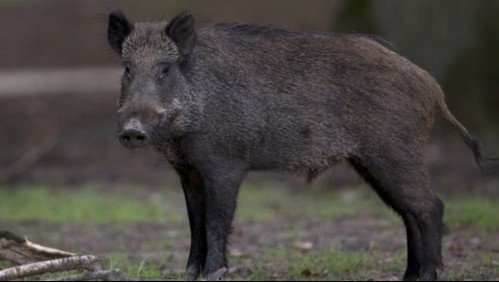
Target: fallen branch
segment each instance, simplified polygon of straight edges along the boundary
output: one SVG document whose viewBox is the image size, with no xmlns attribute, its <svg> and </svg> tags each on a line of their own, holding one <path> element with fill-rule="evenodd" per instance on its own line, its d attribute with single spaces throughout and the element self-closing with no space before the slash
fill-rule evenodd
<svg viewBox="0 0 499 282">
<path fill-rule="evenodd" d="M 19 279 L 35 275 L 39 275 L 52 272 L 60 272 L 78 269 L 87 269 L 89 270 L 94 269 L 93 265 L 100 261 L 100 258 L 90 255 L 85 255 L 83 256 L 77 256 L 59 259 L 26 264 L 5 269 L 6 270 L 0 270 L 0 281 Z"/>
<path fill-rule="evenodd" d="M 115 281 L 176 281 L 171 279 L 144 277 L 136 277 L 124 275 L 118 269 L 102 270 L 101 260 L 99 257 L 91 255 L 84 255 L 78 256 L 72 253 L 39 245 L 31 242 L 17 235 L 7 231 L 0 231 L 0 260 L 7 260 L 16 264 L 22 264 L 22 265 L 0 270 L 0 281 L 11 280 L 21 280 L 31 276 L 38 275 L 75 270 L 84 270 L 84 272 L 49 281 L 87 281 L 92 280 Z M 222 268 L 208 277 L 207 281 L 217 281 L 223 279 L 229 270 Z"/>
<path fill-rule="evenodd" d="M 28 240 L 21 237 L 8 231 L 0 231 L 0 260 L 6 260 L 18 265 L 25 264 L 68 257 L 75 256 L 76 254 L 52 248 L 47 247 L 33 243 Z"/>
<path fill-rule="evenodd" d="M 149 277 L 136 277 L 124 275 L 118 269 L 106 270 L 98 270 L 99 266 L 94 265 L 101 260 L 97 257 L 89 255 L 84 256 L 78 256 L 54 260 L 40 262 L 23 265 L 10 268 L 4 270 L 0 270 L 0 281 L 4 281 L 24 279 L 31 276 L 64 271 L 87 269 L 85 272 L 70 276 L 55 279 L 45 280 L 46 281 L 88 281 L 92 280 L 115 281 L 177 281 L 173 279 L 169 279 Z M 222 279 L 227 272 L 227 268 L 222 268 L 210 276 L 206 281 L 218 281 Z"/>
</svg>

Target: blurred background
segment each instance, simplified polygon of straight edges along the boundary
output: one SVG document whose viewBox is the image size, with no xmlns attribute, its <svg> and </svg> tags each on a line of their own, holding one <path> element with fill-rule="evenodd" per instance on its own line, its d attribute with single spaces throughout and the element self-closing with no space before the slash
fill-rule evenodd
<svg viewBox="0 0 499 282">
<path fill-rule="evenodd" d="M 117 1 L 1 0 L 0 5 L 0 164 L 0 178 L 5 182 L 32 181 L 73 183 L 90 181 L 158 183 L 171 179 L 168 167 L 158 158 L 147 152 L 129 152 L 121 147 L 117 141 L 114 121 L 120 76 L 119 59 L 106 44 L 107 13 L 120 9 L 133 21 L 149 21 L 169 19 L 181 11 L 190 10 L 196 15 L 199 27 L 221 22 L 242 22 L 305 31 L 324 31 L 370 33 L 378 35 L 393 43 L 397 51 L 431 73 L 441 84 L 446 93 L 449 107 L 462 123 L 483 141 L 487 155 L 499 155 L 497 144 L 499 121 L 499 3 L 495 1 L 309 1 L 147 1 Z M 464 176 L 457 171 L 465 172 L 471 179 L 461 179 L 457 182 L 468 184 L 481 176 L 470 153 L 451 126 L 438 120 L 428 148 L 428 158 L 433 169 L 448 171 L 453 177 Z M 339 168 L 340 172 L 321 179 L 337 187 L 359 178 Z"/>
</svg>

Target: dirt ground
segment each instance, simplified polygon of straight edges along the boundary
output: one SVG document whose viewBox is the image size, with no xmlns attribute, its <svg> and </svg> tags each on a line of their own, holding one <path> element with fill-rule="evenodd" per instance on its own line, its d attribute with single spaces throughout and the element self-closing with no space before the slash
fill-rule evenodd
<svg viewBox="0 0 499 282">
<path fill-rule="evenodd" d="M 257 267 L 265 273 L 259 278 L 278 279 L 290 278 L 303 280 L 343 279 L 352 280 L 399 280 L 404 269 L 405 232 L 400 222 L 396 224 L 386 219 L 374 218 L 362 214 L 350 217 L 328 221 L 306 218 L 279 218 L 256 221 L 252 220 L 236 219 L 231 242 L 231 272 L 229 279 L 247 279 Z M 29 240 L 41 242 L 57 242 L 57 247 L 81 253 L 102 255 L 108 259 L 117 253 L 126 257 L 129 262 L 138 264 L 146 258 L 148 264 L 156 264 L 163 274 L 182 273 L 189 249 L 189 233 L 186 224 L 168 224 L 146 223 L 119 225 L 108 224 L 96 225 L 74 224 L 67 225 L 49 224 L 35 221 L 15 222 L 0 220 L 1 229 L 16 230 L 22 234 L 30 234 Z M 442 280 L 497 280 L 498 255 L 488 267 L 480 264 L 482 252 L 499 252 L 499 233 L 492 236 L 484 236 L 478 231 L 468 227 L 461 227 L 450 232 L 444 237 L 443 254 L 446 267 L 441 277 Z M 306 274 L 291 276 L 287 261 L 280 257 L 272 259 L 261 258 L 273 247 L 275 252 L 279 249 L 284 249 L 291 256 L 303 256 L 302 251 L 296 249 L 297 237 L 302 242 L 312 242 L 314 250 L 357 252 L 365 253 L 379 261 L 373 265 L 352 269 L 356 272 L 328 273 L 327 265 L 317 265 L 312 271 L 313 276 Z M 122 268 L 127 264 L 116 264 Z"/>
</svg>

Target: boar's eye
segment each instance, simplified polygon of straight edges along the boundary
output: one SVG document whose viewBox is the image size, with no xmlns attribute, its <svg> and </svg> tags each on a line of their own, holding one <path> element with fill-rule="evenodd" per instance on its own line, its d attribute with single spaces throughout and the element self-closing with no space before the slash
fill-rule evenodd
<svg viewBox="0 0 499 282">
<path fill-rule="evenodd" d="M 128 81 L 131 77 L 130 70 L 129 66 L 125 66 L 124 76 Z"/>
<path fill-rule="evenodd" d="M 160 76 L 159 74 L 160 79 L 164 78 L 165 75 L 168 74 L 169 70 L 170 69 L 166 66 L 162 66 L 160 69 Z"/>
</svg>

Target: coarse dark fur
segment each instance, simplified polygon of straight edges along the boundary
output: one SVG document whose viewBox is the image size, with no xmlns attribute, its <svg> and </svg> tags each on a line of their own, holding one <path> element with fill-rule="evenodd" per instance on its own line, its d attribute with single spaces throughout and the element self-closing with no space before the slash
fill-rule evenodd
<svg viewBox="0 0 499 282">
<path fill-rule="evenodd" d="M 457 129 L 474 153 L 478 163 L 484 170 L 497 167 L 499 161 L 482 158 L 479 144 L 452 115 L 447 108 L 443 92 L 437 83 L 428 73 L 386 47 L 386 42 L 374 36 L 351 34 L 297 32 L 242 24 L 221 24 L 195 30 L 193 15 L 184 12 L 169 22 L 131 24 L 120 12 L 110 14 L 108 34 L 110 44 L 122 57 L 125 67 L 118 113 L 121 142 L 128 147 L 152 146 L 166 158 L 179 174 L 186 199 L 192 239 L 186 274 L 186 279 L 195 279 L 202 273 L 206 277 L 223 267 L 227 267 L 227 242 L 236 205 L 239 186 L 249 171 L 274 170 L 303 174 L 310 180 L 339 161 L 347 161 L 374 188 L 381 198 L 401 216 L 406 226 L 408 246 L 408 261 L 404 280 L 437 280 L 437 269 L 442 267 L 441 248 L 443 203 L 429 187 L 428 174 L 422 151 L 436 112 L 439 113 Z"/>
</svg>

